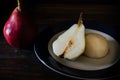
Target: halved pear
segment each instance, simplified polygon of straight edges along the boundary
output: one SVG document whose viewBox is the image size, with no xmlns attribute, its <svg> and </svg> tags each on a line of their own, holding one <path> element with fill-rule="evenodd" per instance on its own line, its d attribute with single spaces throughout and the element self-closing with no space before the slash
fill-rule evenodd
<svg viewBox="0 0 120 80">
<path fill-rule="evenodd" d="M 56 56 L 64 55 L 64 58 L 71 60 L 74 60 L 78 57 L 84 52 L 85 46 L 85 28 L 83 24 L 82 23 L 79 27 L 78 24 L 75 24 L 73 25 L 66 31 L 57 38 L 53 43 L 52 48 L 53 46 L 53 51 Z"/>
<path fill-rule="evenodd" d="M 72 25 L 69 29 L 59 36 L 53 43 L 53 46 L 52 44 L 54 54 L 58 56 L 63 55 L 63 57 L 70 60 L 74 60 L 78 57 L 84 52 L 85 46 L 85 28 L 82 22 L 82 14 L 81 12 L 80 17 L 78 21 L 78 24 L 76 24 Z"/>
</svg>

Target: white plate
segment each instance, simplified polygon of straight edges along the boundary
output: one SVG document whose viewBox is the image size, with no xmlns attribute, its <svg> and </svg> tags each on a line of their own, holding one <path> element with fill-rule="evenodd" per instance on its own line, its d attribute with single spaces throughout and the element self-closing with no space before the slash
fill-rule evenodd
<svg viewBox="0 0 120 80">
<path fill-rule="evenodd" d="M 91 29 L 86 29 L 86 34 L 89 33 L 95 33 L 99 34 L 103 36 L 108 40 L 109 46 L 109 52 L 105 57 L 98 59 L 90 58 L 83 55 L 79 56 L 80 57 L 76 59 L 78 60 L 72 61 L 58 57 L 53 53 L 52 45 L 53 41 L 57 39 L 58 36 L 64 32 L 65 31 L 60 32 L 52 37 L 49 42 L 48 45 L 48 49 L 50 53 L 51 56 L 57 61 L 63 65 L 71 68 L 82 70 L 99 70 L 107 68 L 111 66 L 116 63 L 119 59 L 120 53 L 119 55 L 120 51 L 120 46 L 116 40 L 109 35 L 105 33 L 95 30 Z"/>
</svg>

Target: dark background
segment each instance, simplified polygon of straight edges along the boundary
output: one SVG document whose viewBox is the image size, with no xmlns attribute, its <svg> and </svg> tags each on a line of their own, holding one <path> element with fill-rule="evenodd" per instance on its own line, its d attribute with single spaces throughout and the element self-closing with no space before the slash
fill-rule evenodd
<svg viewBox="0 0 120 80">
<path fill-rule="evenodd" d="M 117 1 L 115 0 L 48 0 L 50 1 L 44 0 L 21 0 L 21 4 L 24 12 L 25 12 L 27 16 L 31 18 L 31 19 L 40 30 L 42 30 L 44 25 L 45 26 L 61 23 L 59 22 L 62 22 L 72 20 L 77 20 L 79 16 L 80 12 L 82 12 L 84 13 L 83 18 L 85 20 L 94 20 L 99 22 L 103 24 L 110 25 L 118 29 L 119 29 L 120 25 L 120 8 L 118 0 Z M 2 32 L 4 25 L 6 21 L 9 17 L 14 8 L 18 5 L 17 4 L 16 0 L 0 0 L 0 80 L 5 79 L 20 80 L 18 79 L 33 80 L 47 80 L 52 79 L 57 80 L 66 79 L 72 79 L 64 76 L 62 76 L 48 69 L 42 64 L 40 63 L 34 54 L 33 50 L 27 51 L 19 50 L 21 51 L 16 51 L 16 49 L 10 47 L 6 42 L 3 36 Z"/>
<path fill-rule="evenodd" d="M 21 5 L 24 9 L 24 12 L 27 12 L 27 15 L 29 15 L 37 25 L 37 26 L 44 25 L 53 24 L 61 22 L 61 21 L 74 20 L 78 19 L 80 12 L 83 12 L 84 14 L 84 19 L 87 20 L 93 20 L 100 21 L 102 23 L 118 26 L 119 26 L 120 10 L 119 2 L 116 0 L 47 0 L 21 0 Z M 9 17 L 14 8 L 17 6 L 17 0 L 1 0 L 0 3 L 0 28 L 2 29 L 6 21 Z"/>
</svg>

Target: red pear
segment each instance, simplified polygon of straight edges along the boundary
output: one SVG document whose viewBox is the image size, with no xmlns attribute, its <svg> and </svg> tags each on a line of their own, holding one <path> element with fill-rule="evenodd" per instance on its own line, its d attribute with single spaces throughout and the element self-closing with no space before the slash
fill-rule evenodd
<svg viewBox="0 0 120 80">
<path fill-rule="evenodd" d="M 31 23 L 28 18 L 25 17 L 23 12 L 22 11 L 20 7 L 20 5 L 19 5 L 13 10 L 13 11 L 6 23 L 5 23 L 3 31 L 4 36 L 9 45 L 17 48 L 26 48 L 31 46 L 31 44 L 32 46 L 34 42 L 37 35 L 37 29 L 36 27 L 32 25 L 32 21 Z M 19 4 L 19 1 L 18 3 Z"/>
</svg>

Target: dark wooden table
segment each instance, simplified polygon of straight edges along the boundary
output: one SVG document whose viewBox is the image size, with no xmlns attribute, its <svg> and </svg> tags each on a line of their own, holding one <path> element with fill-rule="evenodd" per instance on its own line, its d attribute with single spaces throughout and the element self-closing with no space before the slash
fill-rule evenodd
<svg viewBox="0 0 120 80">
<path fill-rule="evenodd" d="M 120 8 L 119 4 L 116 3 L 118 2 L 108 1 L 110 2 L 103 0 L 99 1 L 93 0 L 83 0 L 79 1 L 71 0 L 58 1 L 58 2 L 53 0 L 49 1 L 42 0 L 38 1 L 32 0 L 22 0 L 22 4 L 23 6 L 29 14 L 28 14 L 35 23 L 39 28 L 39 32 L 40 31 L 44 29 L 44 27 L 66 21 L 71 20 L 77 20 L 81 11 L 84 12 L 83 20 L 94 20 L 99 22 L 105 24 L 113 26 L 117 28 L 119 28 L 120 24 L 119 22 L 120 16 Z M 16 0 L 6 0 L 2 1 L 2 0 L 0 2 L 0 45 L 0 80 L 4 79 L 15 80 L 62 80 L 68 80 L 66 79 L 72 80 L 72 78 L 69 78 L 61 75 L 52 71 L 45 66 L 40 62 L 39 61 L 35 55 L 33 49 L 22 49 L 18 50 L 9 46 L 5 40 L 3 35 L 2 32 L 3 27 L 5 22 L 11 13 L 12 11 L 16 6 Z"/>
</svg>

